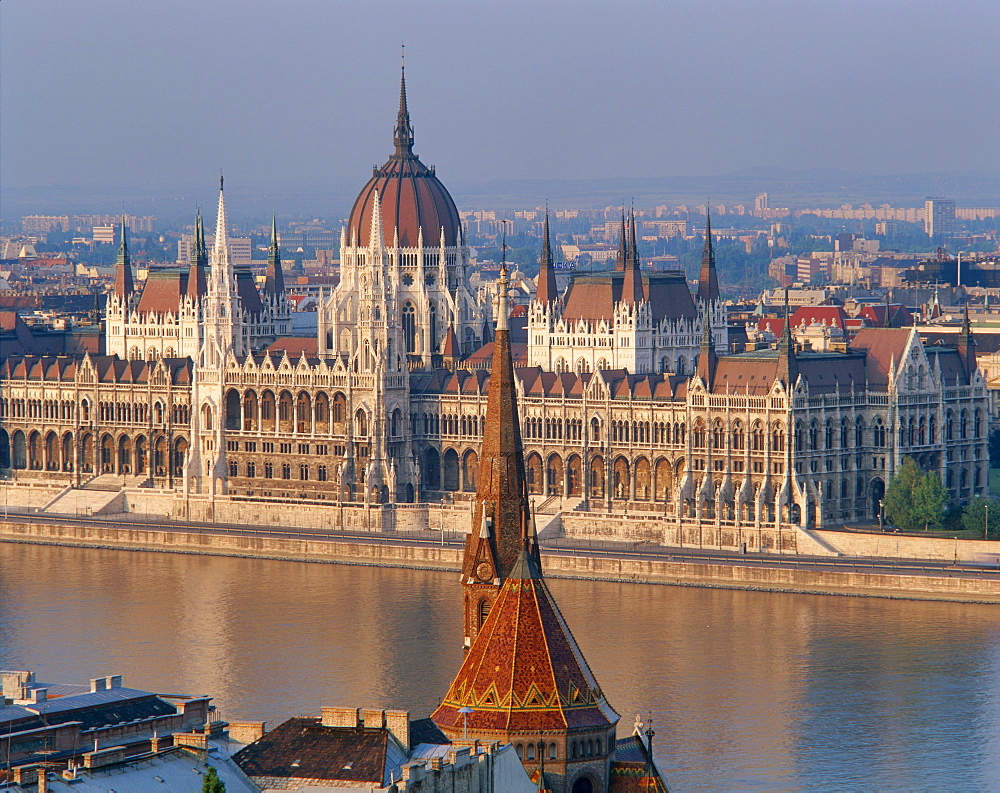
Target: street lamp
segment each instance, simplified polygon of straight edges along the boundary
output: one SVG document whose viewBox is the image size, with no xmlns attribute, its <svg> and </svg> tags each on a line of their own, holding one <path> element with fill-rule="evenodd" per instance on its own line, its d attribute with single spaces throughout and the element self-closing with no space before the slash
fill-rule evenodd
<svg viewBox="0 0 1000 793">
<path fill-rule="evenodd" d="M 466 706 L 461 707 L 457 711 L 463 715 L 463 741 L 468 741 L 467 732 L 467 718 L 468 714 L 475 713 L 473 709 Z"/>
</svg>

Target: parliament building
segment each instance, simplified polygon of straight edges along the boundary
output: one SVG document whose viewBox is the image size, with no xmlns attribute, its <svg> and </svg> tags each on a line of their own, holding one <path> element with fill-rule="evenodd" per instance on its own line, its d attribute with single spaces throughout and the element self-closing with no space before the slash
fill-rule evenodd
<svg viewBox="0 0 1000 793">
<path fill-rule="evenodd" d="M 29 490 L 120 486 L 128 503 L 154 500 L 175 517 L 265 516 L 292 503 L 317 526 L 355 525 L 344 515 L 376 514 L 380 530 L 414 527 L 437 505 L 471 503 L 477 487 L 496 320 L 501 300 L 470 283 L 472 264 L 455 203 L 438 177 L 416 154 L 403 80 L 392 154 L 360 191 L 341 236 L 340 284 L 320 297 L 316 338 L 290 337 L 292 306 L 285 293 L 277 232 L 273 230 L 266 280 L 258 285 L 250 269 L 234 266 L 228 249 L 226 195 L 220 186 L 214 245 L 209 253 L 199 216 L 189 266 L 153 269 L 141 287 L 135 283 L 124 228 L 104 322 L 104 354 L 48 355 L 25 348 L 0 360 L 0 474 Z M 835 523 L 876 521 L 887 484 L 906 455 L 939 474 L 956 504 L 987 492 L 987 396 L 967 321 L 954 347 L 924 346 L 914 328 L 865 328 L 840 348 L 817 352 L 796 346 L 786 325 L 776 345 L 730 349 L 709 225 L 697 290 L 692 292 L 682 272 L 653 272 L 641 266 L 633 219 L 623 219 L 614 269 L 573 273 L 565 291 L 557 290 L 547 219 L 536 294 L 511 339 L 528 491 L 540 515 L 563 515 L 563 529 L 613 538 L 646 526 L 644 537 L 669 543 L 795 551 L 801 533 Z"/>
</svg>

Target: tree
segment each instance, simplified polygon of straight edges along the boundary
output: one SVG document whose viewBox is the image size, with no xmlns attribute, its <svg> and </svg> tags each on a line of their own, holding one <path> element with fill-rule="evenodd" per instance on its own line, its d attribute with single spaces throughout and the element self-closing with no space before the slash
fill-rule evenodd
<svg viewBox="0 0 1000 793">
<path fill-rule="evenodd" d="M 940 527 L 948 499 L 947 493 L 937 473 L 932 471 L 924 473 L 913 458 L 906 456 L 897 473 L 890 483 L 885 495 L 883 503 L 887 520 L 908 531 L 926 530 Z"/>
<path fill-rule="evenodd" d="M 962 512 L 961 520 L 962 528 L 981 537 L 983 536 L 985 530 L 987 536 L 994 538 L 1000 537 L 1000 499 L 983 498 L 978 496 L 971 500 Z"/>
<path fill-rule="evenodd" d="M 921 478 L 914 492 L 914 504 L 915 516 L 926 530 L 940 528 L 946 507 L 948 503 L 948 495 L 936 471 L 928 471 Z"/>
<path fill-rule="evenodd" d="M 212 766 L 209 766 L 203 778 L 202 793 L 225 793 L 225 783 L 218 776 L 216 768 Z"/>
</svg>

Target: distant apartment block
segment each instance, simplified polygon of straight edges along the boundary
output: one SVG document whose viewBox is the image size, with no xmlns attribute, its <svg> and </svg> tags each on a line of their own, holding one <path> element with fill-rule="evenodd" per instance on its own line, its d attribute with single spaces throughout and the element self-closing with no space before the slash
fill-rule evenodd
<svg viewBox="0 0 1000 793">
<path fill-rule="evenodd" d="M 109 223 L 108 225 L 94 226 L 92 229 L 92 236 L 94 244 L 114 244 L 117 230 L 115 225 Z"/>
<path fill-rule="evenodd" d="M 955 230 L 956 206 L 955 201 L 947 199 L 934 197 L 929 197 L 925 200 L 924 209 L 924 229 L 929 238 L 950 236 Z"/>
<path fill-rule="evenodd" d="M 70 229 L 70 220 L 68 216 L 51 216 L 31 215 L 22 218 L 22 231 L 26 234 L 45 234 L 53 232 L 68 232 Z"/>
</svg>

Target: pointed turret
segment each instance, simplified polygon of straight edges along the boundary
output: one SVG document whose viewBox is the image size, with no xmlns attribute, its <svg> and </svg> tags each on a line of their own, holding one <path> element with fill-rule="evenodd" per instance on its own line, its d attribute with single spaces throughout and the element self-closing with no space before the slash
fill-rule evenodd
<svg viewBox="0 0 1000 793">
<path fill-rule="evenodd" d="M 793 387 L 798 375 L 794 344 L 791 331 L 791 318 L 789 312 L 788 290 L 786 288 L 784 299 L 784 324 L 781 336 L 778 342 L 779 363 L 778 368 L 778 376 L 786 385 L 789 389 Z"/>
<path fill-rule="evenodd" d="M 629 235 L 625 257 L 626 261 L 622 292 L 622 302 L 636 306 L 644 300 L 642 277 L 640 269 L 637 243 L 635 217 L 633 211 L 630 221 Z"/>
<path fill-rule="evenodd" d="M 285 289 L 280 256 L 280 250 L 276 225 L 276 219 L 272 215 L 272 227 L 265 282 L 265 294 L 277 298 L 284 294 Z"/>
<path fill-rule="evenodd" d="M 544 221 L 543 240 L 536 294 L 536 301 L 545 304 L 553 302 L 557 299 L 557 290 L 551 246 L 548 211 L 546 210 Z"/>
<path fill-rule="evenodd" d="M 214 245 L 212 253 L 212 262 L 213 266 L 229 264 L 228 238 L 228 220 L 225 202 L 224 189 L 224 178 L 220 172 L 220 189 L 218 203 Z"/>
<path fill-rule="evenodd" d="M 441 354 L 442 364 L 447 369 L 453 370 L 461 358 L 460 350 L 458 340 L 454 329 L 454 325 L 450 325 L 446 334 Z"/>
<path fill-rule="evenodd" d="M 484 431 L 478 468 L 478 478 L 472 530 L 467 538 L 462 569 L 462 577 L 465 599 L 465 632 L 466 648 L 475 639 L 499 591 L 499 587 L 508 576 L 523 548 L 540 564 L 537 544 L 531 519 L 508 324 L 507 273 L 504 265 L 499 278 L 498 313 Z"/>
<path fill-rule="evenodd" d="M 719 288 L 712 237 L 710 214 L 707 214 L 704 246 L 699 280 L 698 297 L 703 303 L 714 302 L 719 299 Z"/>
<path fill-rule="evenodd" d="M 964 309 L 963 321 L 957 341 L 957 347 L 960 359 L 961 359 L 967 375 L 970 380 L 977 367 L 977 362 L 975 350 L 976 344 L 971 329 L 971 324 L 969 314 L 968 302 L 966 302 Z"/>
<path fill-rule="evenodd" d="M 127 301 L 134 292 L 134 284 L 130 257 L 127 242 L 127 232 L 126 219 L 123 214 L 121 228 L 121 239 L 116 262 L 116 269 L 114 289 L 114 294 Z"/>
<path fill-rule="evenodd" d="M 394 132 L 395 157 L 409 157 L 413 156 L 412 148 L 414 143 L 413 132 L 408 111 L 405 78 L 405 63 L 401 63 L 401 76 L 399 106 L 397 120 Z"/>
<path fill-rule="evenodd" d="M 199 209 L 196 216 L 194 232 L 194 239 L 191 247 L 189 260 L 190 264 L 187 288 L 187 296 L 193 300 L 199 300 L 207 290 L 207 279 L 206 272 L 208 264 L 208 258 L 204 230 L 204 225 L 200 209 Z"/>
</svg>

